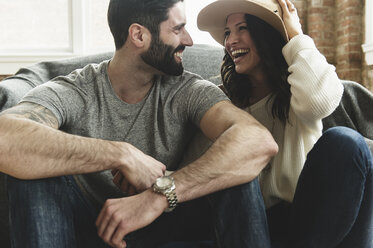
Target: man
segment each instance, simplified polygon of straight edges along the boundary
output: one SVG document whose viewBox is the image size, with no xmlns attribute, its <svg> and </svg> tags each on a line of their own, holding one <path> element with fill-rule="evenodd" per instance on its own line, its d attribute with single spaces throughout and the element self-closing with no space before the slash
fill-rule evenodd
<svg viewBox="0 0 373 248">
<path fill-rule="evenodd" d="M 95 222 L 98 234 L 108 245 L 116 247 L 152 247 L 165 242 L 187 237 L 182 223 L 174 223 L 183 217 L 187 223 L 189 217 L 184 214 L 199 214 L 198 203 L 194 211 L 180 212 L 187 204 L 175 205 L 209 195 L 219 223 L 213 225 L 218 234 L 216 238 L 219 246 L 244 247 L 244 243 L 238 243 L 252 233 L 253 238 L 259 237 L 258 233 L 265 232 L 247 220 L 252 216 L 246 216 L 246 210 L 257 206 L 250 203 L 250 190 L 259 190 L 257 183 L 244 184 L 254 179 L 277 151 L 277 146 L 268 131 L 249 115 L 233 106 L 218 88 L 193 74 L 183 72 L 182 53 L 186 46 L 192 46 L 192 40 L 185 28 L 186 21 L 182 0 L 111 0 L 108 12 L 109 25 L 116 44 L 116 50 L 112 59 L 97 65 L 90 65 L 65 77 L 60 77 L 33 90 L 16 106 L 2 113 L 0 119 L 0 171 L 13 176 L 8 178 L 12 247 L 102 247 L 96 235 Z M 206 136 L 214 142 L 210 149 L 199 159 L 181 169 L 177 166 L 189 140 L 195 131 L 195 126 L 200 128 Z M 243 184 L 231 189 L 239 194 L 233 202 L 225 198 L 230 191 L 215 192 Z M 228 216 L 229 210 L 242 211 L 242 215 Z M 175 171 L 171 177 L 163 175 L 166 169 Z M 251 214 L 264 214 L 264 208 L 260 207 Z M 192 222 L 196 230 L 202 223 Z M 162 215 L 164 211 L 171 211 L 176 207 L 174 212 Z M 111 175 L 111 170 L 114 174 L 114 184 Z"/>
</svg>

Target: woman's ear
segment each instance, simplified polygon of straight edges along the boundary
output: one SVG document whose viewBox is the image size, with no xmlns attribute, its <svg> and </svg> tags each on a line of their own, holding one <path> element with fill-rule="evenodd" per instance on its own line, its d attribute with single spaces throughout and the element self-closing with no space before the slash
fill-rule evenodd
<svg viewBox="0 0 373 248">
<path fill-rule="evenodd" d="M 136 23 L 134 23 L 130 25 L 129 30 L 129 35 L 128 37 L 134 45 L 140 48 L 141 48 L 148 45 L 151 39 L 150 33 L 148 29 L 141 25 Z"/>
</svg>

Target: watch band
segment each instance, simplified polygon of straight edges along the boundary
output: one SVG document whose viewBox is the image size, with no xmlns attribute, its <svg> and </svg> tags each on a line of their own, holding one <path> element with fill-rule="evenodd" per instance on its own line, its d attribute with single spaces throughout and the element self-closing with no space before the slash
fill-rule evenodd
<svg viewBox="0 0 373 248">
<path fill-rule="evenodd" d="M 175 186 L 173 183 L 173 186 L 168 190 L 164 193 L 168 201 L 169 205 L 169 207 L 165 209 L 165 212 L 169 212 L 173 211 L 176 207 L 178 202 L 177 196 L 175 190 Z"/>
<path fill-rule="evenodd" d="M 176 188 L 173 177 L 171 176 L 163 176 L 159 178 L 158 178 L 154 184 L 153 187 L 153 191 L 157 193 L 163 194 L 166 198 L 169 204 L 168 208 L 166 208 L 164 212 L 171 212 L 177 205 L 178 201 L 175 189 L 177 189 Z"/>
</svg>

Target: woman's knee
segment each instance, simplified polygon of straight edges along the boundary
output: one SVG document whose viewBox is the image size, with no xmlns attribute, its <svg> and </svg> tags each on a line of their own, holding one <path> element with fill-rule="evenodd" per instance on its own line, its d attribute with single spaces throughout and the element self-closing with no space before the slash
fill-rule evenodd
<svg viewBox="0 0 373 248">
<path fill-rule="evenodd" d="M 352 153 L 361 152 L 365 153 L 370 151 L 366 143 L 364 138 L 361 134 L 354 130 L 350 128 L 344 127 L 333 127 L 325 131 L 317 143 L 317 145 L 321 146 L 325 146 L 325 149 L 332 153 L 333 151 L 347 153 Z"/>
<path fill-rule="evenodd" d="M 365 165 L 361 167 L 365 172 L 365 168 L 366 169 L 370 170 L 372 166 L 372 155 L 368 146 L 364 138 L 361 134 L 354 130 L 350 128 L 344 127 L 334 127 L 325 131 L 324 133 L 315 146 L 325 151 L 325 159 L 332 161 L 336 158 L 340 158 L 338 160 L 346 161 L 350 161 L 359 162 L 356 164 Z"/>
<path fill-rule="evenodd" d="M 323 135 L 321 139 L 326 139 L 330 143 L 334 144 L 337 146 L 345 142 L 349 144 L 355 144 L 359 146 L 364 144 L 365 143 L 364 139 L 362 135 L 356 131 L 350 128 L 339 126 L 341 127 L 333 127 L 326 130 Z"/>
</svg>

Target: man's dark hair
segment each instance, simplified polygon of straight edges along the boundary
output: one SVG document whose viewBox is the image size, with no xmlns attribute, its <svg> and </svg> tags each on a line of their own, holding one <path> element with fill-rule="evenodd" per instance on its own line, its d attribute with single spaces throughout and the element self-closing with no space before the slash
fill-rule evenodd
<svg viewBox="0 0 373 248">
<path fill-rule="evenodd" d="M 159 35 L 159 27 L 160 23 L 168 19 L 168 11 L 177 3 L 184 0 L 110 0 L 108 11 L 108 23 L 115 42 L 116 50 L 120 49 L 124 44 L 128 36 L 128 30 L 131 24 L 137 23 L 145 27 L 150 31 L 152 35 Z"/>
<path fill-rule="evenodd" d="M 291 95 L 290 88 L 287 78 L 289 75 L 288 66 L 282 53 L 282 48 L 286 43 L 280 33 L 270 25 L 257 17 L 245 13 L 245 18 L 251 37 L 254 42 L 264 67 L 265 72 L 268 78 L 274 100 L 272 108 L 272 116 L 279 118 L 284 124 L 288 119 L 288 114 L 290 106 L 290 99 Z M 235 71 L 235 65 L 229 54 L 226 51 L 221 69 L 221 74 L 224 87 L 227 94 L 235 105 L 241 108 L 245 108 L 249 106 L 249 99 L 251 95 L 251 83 L 247 75 L 239 74 Z"/>
</svg>

